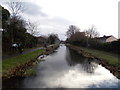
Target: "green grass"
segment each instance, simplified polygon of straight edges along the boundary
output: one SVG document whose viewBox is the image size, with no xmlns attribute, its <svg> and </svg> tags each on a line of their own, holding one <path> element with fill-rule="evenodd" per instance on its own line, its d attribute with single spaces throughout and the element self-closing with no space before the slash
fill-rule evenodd
<svg viewBox="0 0 120 90">
<path fill-rule="evenodd" d="M 117 61 L 120 60 L 120 58 L 118 58 L 118 55 L 111 53 L 103 51 L 93 49 L 89 49 L 84 47 L 80 47 L 80 48 L 89 53 L 90 53 L 95 56 L 102 59 L 107 61 L 108 63 L 116 66 L 120 66 L 120 62 Z"/>
<path fill-rule="evenodd" d="M 36 73 L 36 68 L 39 64 L 38 65 L 39 61 L 38 59 L 37 61 L 33 63 L 32 67 L 30 67 L 24 72 L 23 76 L 26 76 L 24 77 L 28 76 L 32 76 L 36 75 L 37 71 Z"/>
<path fill-rule="evenodd" d="M 34 59 L 42 53 L 46 52 L 45 49 L 41 49 L 39 50 L 38 50 L 25 54 L 13 57 L 5 60 L 1 63 L 2 65 L 2 75 L 8 76 L 9 78 L 9 71 L 16 67 L 17 66 L 22 64 L 23 65 L 31 60 L 33 60 Z M 24 76 L 26 75 L 27 76 L 31 76 L 29 75 L 35 74 L 35 68 L 33 68 L 37 65 L 32 65 L 34 66 L 30 68 L 25 71 Z M 51 45 L 47 47 L 50 49 L 53 47 L 51 46 L 57 46 L 55 45 Z"/>
<path fill-rule="evenodd" d="M 35 68 L 30 68 L 26 70 L 23 76 L 31 76 L 36 75 L 36 73 Z"/>
<path fill-rule="evenodd" d="M 38 50 L 25 54 L 17 56 L 12 58 L 6 59 L 6 60 L 2 62 L 2 72 L 3 74 L 7 74 L 10 72 L 8 71 L 15 67 L 21 64 L 24 64 L 29 61 L 35 58 L 41 54 L 41 53 L 45 51 L 44 49 L 39 49 L 41 50 Z"/>
<path fill-rule="evenodd" d="M 14 53 L 10 51 L 4 52 L 3 50 L 2 55 L 3 56 L 15 55 L 14 54 Z M 39 48 L 37 45 L 36 47 L 28 48 L 30 47 L 24 48 L 23 49 L 24 51 L 28 51 L 32 49 Z M 15 53 L 19 53 L 17 50 Z"/>
</svg>

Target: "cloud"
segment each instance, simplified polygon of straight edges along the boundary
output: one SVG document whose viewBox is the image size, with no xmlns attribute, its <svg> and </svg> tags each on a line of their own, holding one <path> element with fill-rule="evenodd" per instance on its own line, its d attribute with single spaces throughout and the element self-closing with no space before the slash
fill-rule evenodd
<svg viewBox="0 0 120 90">
<path fill-rule="evenodd" d="M 81 31 L 85 29 L 86 29 L 92 25 L 94 25 L 97 27 L 98 33 L 99 31 L 101 35 L 114 35 L 116 38 L 118 35 L 118 26 L 117 22 L 118 18 L 117 15 L 118 9 L 117 11 L 118 2 L 114 0 L 102 0 L 98 1 L 94 0 L 69 0 L 71 1 L 65 0 L 27 0 L 22 0 L 25 1 L 29 1 L 24 3 L 27 9 L 24 13 L 23 16 L 24 18 L 34 20 L 32 21 L 37 21 L 40 23 L 39 28 L 41 33 L 46 33 L 57 32 L 58 34 L 63 36 L 65 33 L 68 27 L 68 26 L 73 24 L 78 26 L 79 28 L 80 26 Z M 101 6 L 102 4 L 102 8 Z M 107 4 L 107 8 L 106 6 Z"/>
<path fill-rule="evenodd" d="M 38 20 L 40 24 L 39 27 L 39 32 L 40 30 L 41 34 L 45 34 L 43 35 L 53 33 L 59 34 L 57 35 L 61 38 L 59 39 L 65 40 L 66 36 L 65 38 L 65 34 L 67 30 L 69 25 L 73 24 L 73 22 L 60 17 L 51 17 L 53 18 L 46 17 L 48 18 L 40 19 Z"/>
<path fill-rule="evenodd" d="M 25 8 L 25 12 L 23 13 L 30 15 L 37 16 L 35 15 L 47 16 L 47 13 L 46 15 L 43 11 L 42 13 L 42 8 L 36 4 L 31 2 L 23 2 L 23 4 Z"/>
<path fill-rule="evenodd" d="M 52 17 L 48 15 L 44 16 L 39 15 L 39 12 L 36 16 L 32 15 L 31 15 L 24 13 L 23 17 L 31 20 L 29 21 L 40 23 L 38 24 L 37 24 L 39 33 L 38 32 L 37 36 L 43 35 L 47 35 L 53 33 L 58 34 L 58 35 L 61 40 L 65 40 L 66 39 L 65 34 L 69 26 L 70 25 L 75 23 L 73 22 L 68 20 L 60 17 Z"/>
</svg>

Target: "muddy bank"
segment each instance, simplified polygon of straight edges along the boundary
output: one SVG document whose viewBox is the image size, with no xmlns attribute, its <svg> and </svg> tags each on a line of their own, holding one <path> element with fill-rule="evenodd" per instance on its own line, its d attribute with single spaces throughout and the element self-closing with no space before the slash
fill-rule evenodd
<svg viewBox="0 0 120 90">
<path fill-rule="evenodd" d="M 60 45 L 56 45 L 45 49 L 45 51 L 41 54 L 35 58 L 29 61 L 24 64 L 20 64 L 14 68 L 13 68 L 9 71 L 9 75 L 2 75 L 2 79 L 3 81 L 7 81 L 7 79 L 16 78 L 20 77 L 18 78 L 22 78 L 26 77 L 24 74 L 26 70 L 33 66 L 34 64 L 35 63 L 39 60 L 37 58 L 42 55 L 48 55 L 54 52 L 54 50 L 58 48 L 59 46 Z"/>
<path fill-rule="evenodd" d="M 95 59 L 100 63 L 98 64 L 100 64 L 107 69 L 111 71 L 110 72 L 114 75 L 119 79 L 120 79 L 120 67 L 118 66 L 112 65 L 110 64 L 106 61 L 102 59 L 97 57 L 98 56 L 95 56 L 90 53 L 86 52 L 80 48 L 80 47 L 68 44 L 66 44 L 66 46 L 76 51 L 81 55 L 88 58 Z"/>
</svg>

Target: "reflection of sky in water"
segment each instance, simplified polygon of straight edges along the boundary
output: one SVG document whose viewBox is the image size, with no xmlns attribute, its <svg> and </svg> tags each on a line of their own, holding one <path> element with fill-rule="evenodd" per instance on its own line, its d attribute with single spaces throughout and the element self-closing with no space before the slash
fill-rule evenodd
<svg viewBox="0 0 120 90">
<path fill-rule="evenodd" d="M 85 63 L 82 57 L 82 61 L 79 63 L 76 61 L 72 60 L 73 58 L 71 58 L 72 62 L 65 59 L 70 58 L 70 54 L 66 54 L 66 52 L 69 53 L 64 46 L 63 46 L 58 49 L 58 52 L 57 52 L 52 55 L 52 54 L 46 57 L 46 61 L 40 63 L 40 65 L 37 70 L 38 70 L 37 76 L 32 78 L 26 78 L 24 82 L 25 86 L 25 87 L 42 88 L 53 88 L 57 87 L 72 88 L 80 88 L 97 87 L 104 87 L 102 88 L 109 87 L 107 88 L 114 87 L 118 87 L 118 79 L 112 75 L 109 71 L 100 65 L 97 65 L 97 64 L 93 62 L 89 64 L 85 64 L 88 62 L 86 61 Z M 89 65 L 89 68 L 93 66 L 93 67 L 97 67 L 91 70 L 95 71 L 91 73 L 90 73 L 85 70 L 85 65 Z M 75 56 L 75 59 L 77 57 L 79 56 Z M 69 63 L 71 64 L 68 64 Z"/>
</svg>

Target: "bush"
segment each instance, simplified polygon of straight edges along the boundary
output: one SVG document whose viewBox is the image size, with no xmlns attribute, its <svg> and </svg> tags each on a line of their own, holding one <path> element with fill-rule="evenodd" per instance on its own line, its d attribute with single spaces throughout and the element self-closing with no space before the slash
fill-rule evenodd
<svg viewBox="0 0 120 90">
<path fill-rule="evenodd" d="M 101 50 L 109 52 L 118 53 L 120 54 L 120 47 L 119 49 L 120 45 L 120 40 L 111 42 L 103 43 L 101 43 L 95 40 L 96 39 L 90 39 L 89 37 L 88 42 L 86 39 L 82 39 L 78 41 L 76 40 L 77 41 L 73 40 L 75 41 L 69 41 L 71 44 L 79 46 L 87 47 L 87 41 L 88 43 L 88 48 L 97 49 L 97 50 Z"/>
</svg>

